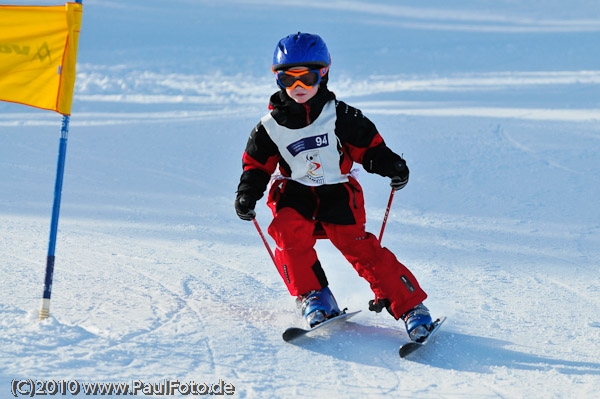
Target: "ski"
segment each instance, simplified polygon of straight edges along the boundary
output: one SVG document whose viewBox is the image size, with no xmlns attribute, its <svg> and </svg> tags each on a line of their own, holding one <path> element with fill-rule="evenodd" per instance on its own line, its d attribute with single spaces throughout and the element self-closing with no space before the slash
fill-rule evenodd
<svg viewBox="0 0 600 399">
<path fill-rule="evenodd" d="M 399 354 L 401 358 L 403 358 L 409 355 L 422 347 L 427 344 L 434 334 L 435 334 L 447 318 L 444 316 L 434 321 L 434 327 L 426 338 L 421 342 L 409 342 L 401 346 L 399 350 Z"/>
<path fill-rule="evenodd" d="M 322 329 L 337 323 L 341 321 L 346 320 L 361 312 L 359 311 L 349 312 L 344 311 L 342 314 L 331 318 L 317 325 L 312 328 L 307 329 L 296 327 L 291 327 L 287 329 L 283 332 L 282 337 L 284 341 L 289 342 L 300 337 L 306 336 L 311 334 L 318 330 Z"/>
</svg>

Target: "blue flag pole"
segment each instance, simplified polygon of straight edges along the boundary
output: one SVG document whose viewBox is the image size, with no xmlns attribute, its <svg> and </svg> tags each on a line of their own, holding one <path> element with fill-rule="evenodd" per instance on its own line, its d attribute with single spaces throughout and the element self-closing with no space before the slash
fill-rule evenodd
<svg viewBox="0 0 600 399">
<path fill-rule="evenodd" d="M 39 315 L 39 320 L 43 320 L 49 318 L 49 312 L 51 295 L 55 260 L 55 252 L 59 218 L 66 154 L 69 129 L 70 115 L 63 115 L 61 130 L 61 135 L 59 143 L 59 150 L 57 166 L 52 214 L 50 230 L 49 243 L 44 282 L 44 287 L 41 308 Z M 77 3 L 82 4 L 83 0 L 73 0 Z"/>
<path fill-rule="evenodd" d="M 70 116 L 63 115 L 61 131 L 61 135 L 59 143 L 59 150 L 54 195 L 50 232 L 48 253 L 47 257 L 42 302 L 39 318 L 41 320 L 49 318 L 49 313 L 55 258 L 55 252 L 59 217 L 64 173 Z"/>
</svg>

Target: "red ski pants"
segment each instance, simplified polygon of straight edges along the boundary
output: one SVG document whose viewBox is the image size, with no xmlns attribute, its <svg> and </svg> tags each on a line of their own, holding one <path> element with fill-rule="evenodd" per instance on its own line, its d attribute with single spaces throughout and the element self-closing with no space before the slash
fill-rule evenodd
<svg viewBox="0 0 600 399">
<path fill-rule="evenodd" d="M 360 276 L 366 279 L 377 298 L 386 299 L 391 303 L 390 310 L 397 319 L 403 314 L 425 300 L 427 296 L 411 272 L 386 248 L 382 248 L 377 238 L 372 234 L 366 232 L 363 224 L 343 225 L 321 223 L 328 238 L 353 266 Z M 327 280 L 318 260 L 314 247 L 316 240 L 313 234 L 316 221 L 306 219 L 293 209 L 287 207 L 278 211 L 268 229 L 269 233 L 277 245 L 275 256 L 278 270 L 292 296 L 298 296 L 313 290 L 318 290 L 327 286 Z"/>
</svg>

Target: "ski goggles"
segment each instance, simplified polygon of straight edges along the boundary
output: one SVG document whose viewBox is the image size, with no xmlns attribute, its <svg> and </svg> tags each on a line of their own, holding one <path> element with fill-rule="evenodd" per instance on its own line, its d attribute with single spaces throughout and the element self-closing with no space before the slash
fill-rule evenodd
<svg viewBox="0 0 600 399">
<path fill-rule="evenodd" d="M 294 68 L 284 71 L 273 71 L 276 75 L 277 82 L 282 87 L 288 89 L 292 89 L 298 86 L 300 86 L 306 89 L 310 89 L 314 86 L 320 83 L 322 77 L 328 72 L 329 66 L 323 68 L 314 70 L 300 69 L 294 69 Z"/>
</svg>

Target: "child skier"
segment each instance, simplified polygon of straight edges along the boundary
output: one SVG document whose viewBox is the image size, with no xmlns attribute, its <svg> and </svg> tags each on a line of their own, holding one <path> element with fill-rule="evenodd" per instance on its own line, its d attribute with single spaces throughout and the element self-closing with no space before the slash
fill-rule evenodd
<svg viewBox="0 0 600 399">
<path fill-rule="evenodd" d="M 271 182 L 267 201 L 275 217 L 267 230 L 277 245 L 275 256 L 277 268 L 291 295 L 296 296 L 307 324 L 311 327 L 341 313 L 329 288 L 326 276 L 313 247 L 319 234 L 325 235 L 353 266 L 361 277 L 365 278 L 378 299 L 370 304 L 370 309 L 379 312 L 385 307 L 397 320 L 402 319 L 412 340 L 419 341 L 428 335 L 433 323 L 428 311 L 422 303 L 427 296 L 409 270 L 386 248 L 382 248 L 377 238 L 364 230 L 366 221 L 362 188 L 350 171 L 354 162 L 360 163 L 367 172 L 391 178 L 391 188 L 400 190 L 408 183 L 409 171 L 404 160 L 387 147 L 374 124 L 357 109 L 337 100 L 327 86 L 331 58 L 325 43 L 318 35 L 298 32 L 281 39 L 275 50 L 272 66 L 280 90 L 270 97 L 271 110 L 251 132 L 243 157 L 243 169 L 235 202 L 236 214 L 245 221 L 255 218 L 255 205 Z M 271 177 L 279 164 L 280 175 Z"/>
</svg>

